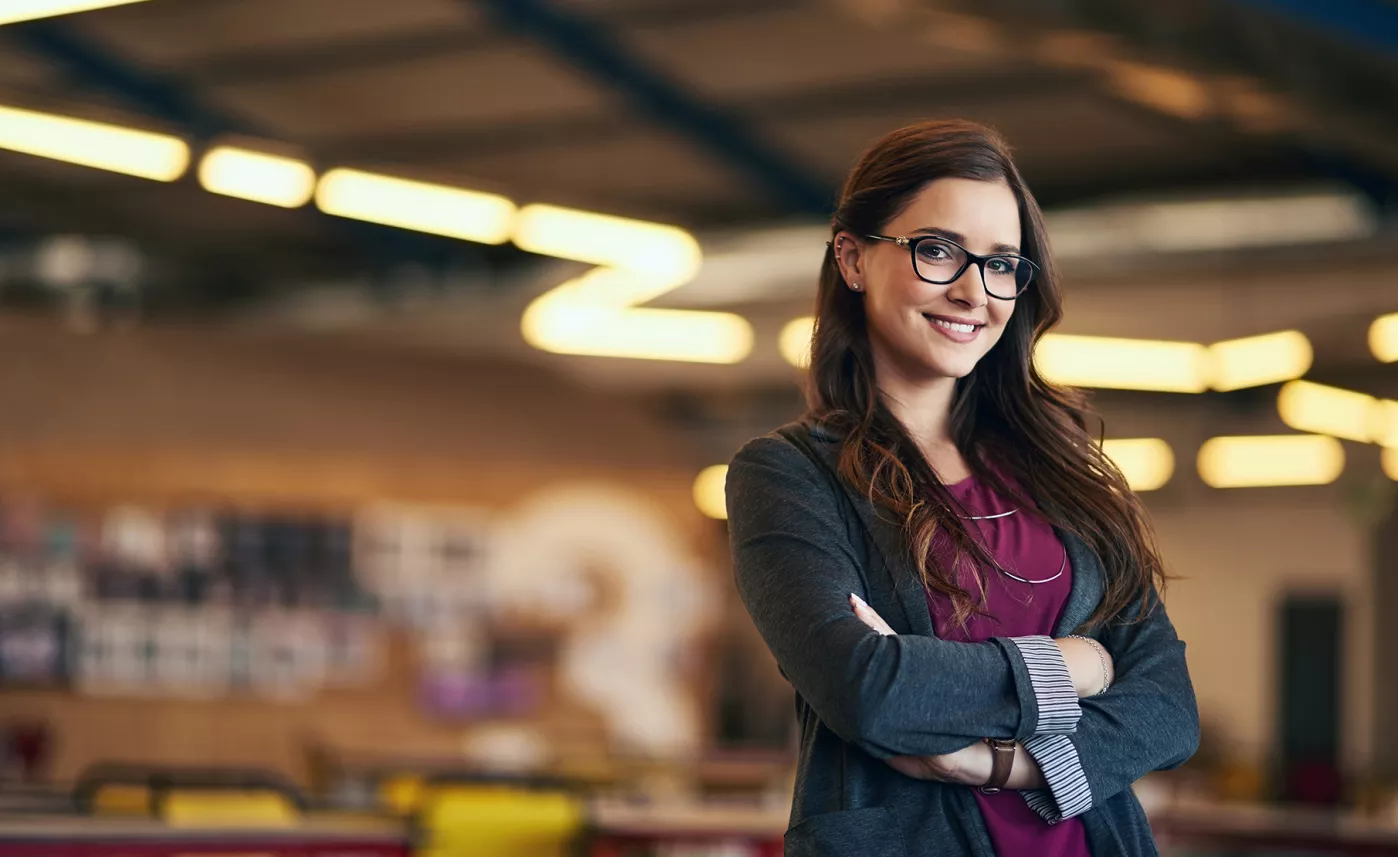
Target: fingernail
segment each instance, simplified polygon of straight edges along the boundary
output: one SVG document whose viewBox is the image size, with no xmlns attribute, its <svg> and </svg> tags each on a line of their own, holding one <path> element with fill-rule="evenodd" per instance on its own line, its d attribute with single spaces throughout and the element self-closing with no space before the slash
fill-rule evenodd
<svg viewBox="0 0 1398 857">
<path fill-rule="evenodd" d="M 867 606 L 863 600 L 857 594 L 851 593 L 850 596 L 856 603 L 863 606 Z"/>
</svg>

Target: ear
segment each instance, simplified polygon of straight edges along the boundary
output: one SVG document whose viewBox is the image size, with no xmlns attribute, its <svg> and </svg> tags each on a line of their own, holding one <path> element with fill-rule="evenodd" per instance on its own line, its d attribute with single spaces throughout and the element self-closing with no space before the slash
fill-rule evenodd
<svg viewBox="0 0 1398 857">
<path fill-rule="evenodd" d="M 864 271 L 862 266 L 864 245 L 854 234 L 848 231 L 843 230 L 835 234 L 833 241 L 833 251 L 835 260 L 846 285 L 857 283 L 863 284 L 865 280 Z"/>
</svg>

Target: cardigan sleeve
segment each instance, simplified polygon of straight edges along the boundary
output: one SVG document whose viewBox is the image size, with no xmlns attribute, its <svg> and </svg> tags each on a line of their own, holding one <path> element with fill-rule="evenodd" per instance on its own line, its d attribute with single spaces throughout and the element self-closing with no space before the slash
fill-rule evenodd
<svg viewBox="0 0 1398 857">
<path fill-rule="evenodd" d="M 767 437 L 752 441 L 735 456 L 728 471 L 726 491 L 735 580 L 742 601 L 785 676 L 828 728 L 881 760 L 896 755 L 935 755 L 956 751 L 984 737 L 1027 739 L 1039 729 L 1039 708 L 1033 682 L 1018 645 L 1007 638 L 967 644 L 914 634 L 880 636 L 853 615 L 848 595 L 866 595 L 860 567 L 833 485 L 810 458 L 782 438 Z"/>
<path fill-rule="evenodd" d="M 1117 679 L 1105 693 L 1080 700 L 1082 715 L 1075 734 L 1036 737 L 1024 742 L 1025 748 L 1039 763 L 1049 788 L 1022 792 L 1027 803 L 1051 823 L 1082 813 L 1130 787 L 1134 781 L 1153 771 L 1174 768 L 1188 760 L 1198 747 L 1199 725 L 1196 701 L 1185 659 L 1185 644 L 1179 639 L 1154 588 L 1149 594 L 1145 616 L 1134 622 L 1109 627 L 1099 640 L 1113 655 Z"/>
</svg>

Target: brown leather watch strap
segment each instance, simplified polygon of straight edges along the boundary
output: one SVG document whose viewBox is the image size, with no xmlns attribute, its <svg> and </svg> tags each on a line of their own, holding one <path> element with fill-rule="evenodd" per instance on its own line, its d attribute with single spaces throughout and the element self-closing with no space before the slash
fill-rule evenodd
<svg viewBox="0 0 1398 857">
<path fill-rule="evenodd" d="M 989 780 L 978 789 L 984 794 L 997 794 L 1004 788 L 1008 781 L 1012 771 L 1016 747 L 1016 742 L 1012 740 L 985 738 L 985 742 L 989 745 L 992 751 L 992 770 Z"/>
</svg>

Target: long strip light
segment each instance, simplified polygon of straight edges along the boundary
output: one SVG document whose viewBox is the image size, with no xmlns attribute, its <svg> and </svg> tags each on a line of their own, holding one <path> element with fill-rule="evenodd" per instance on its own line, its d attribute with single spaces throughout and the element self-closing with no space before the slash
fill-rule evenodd
<svg viewBox="0 0 1398 857">
<path fill-rule="evenodd" d="M 165 182 L 177 180 L 188 167 L 190 156 L 188 145 L 178 137 L 120 126 L 17 108 L 0 106 L 0 148 L 99 169 Z"/>
<path fill-rule="evenodd" d="M 1381 316 L 1373 321 L 1369 329 L 1368 336 L 1368 342 L 1371 350 L 1375 357 L 1384 363 L 1398 362 L 1398 312 Z"/>
<path fill-rule="evenodd" d="M 1332 436 L 1360 442 L 1377 442 L 1387 431 L 1383 424 L 1384 412 L 1377 399 L 1366 394 L 1306 381 L 1293 381 L 1283 386 L 1278 396 L 1277 406 L 1280 417 L 1285 424 L 1296 430 Z"/>
<path fill-rule="evenodd" d="M 753 333 L 748 320 L 731 313 L 645 308 L 636 306 L 681 286 L 697 273 L 703 256 L 692 235 L 676 227 L 541 204 L 525 206 L 514 220 L 512 238 L 523 249 L 600 266 L 539 296 L 526 309 L 521 319 L 521 331 L 527 343 L 549 353 L 726 364 L 741 362 L 752 350 Z"/>
<path fill-rule="evenodd" d="M 0 6 L 0 25 L 124 5 L 129 5 L 146 0 L 6 0 Z"/>
<path fill-rule="evenodd" d="M 1211 377 L 1209 351 L 1197 343 L 1052 334 L 1048 334 L 1041 339 L 1035 351 L 1034 361 L 1046 378 L 1055 383 L 1072 386 L 1196 393 L 1208 390 Z"/>
<path fill-rule="evenodd" d="M 1172 476 L 1175 464 L 1173 451 L 1167 442 L 1158 438 L 1133 438 L 1129 439 L 1108 439 L 1103 442 L 1102 450 L 1122 472 L 1132 490 L 1139 492 L 1151 491 L 1163 487 Z"/>
<path fill-rule="evenodd" d="M 201 185 L 210 192 L 286 208 L 297 208 L 307 203 L 312 197 L 316 184 L 316 174 L 309 165 L 297 159 L 268 154 L 232 146 L 218 146 L 208 151 L 199 162 L 198 175 Z"/>
<path fill-rule="evenodd" d="M 346 168 L 335 168 L 321 176 L 314 195 L 319 208 L 329 214 L 487 244 L 501 244 L 508 240 L 511 224 L 516 211 L 515 204 L 503 196 Z"/>
<path fill-rule="evenodd" d="M 1199 473 L 1205 483 L 1215 488 L 1226 488 L 1319 485 L 1331 483 L 1341 474 L 1345 461 L 1344 451 L 1338 439 L 1323 435 L 1282 435 L 1278 436 L 1228 436 L 1211 438 L 1201 446 L 1197 461 Z"/>
<path fill-rule="evenodd" d="M 1268 334 L 1224 341 L 1208 346 L 1212 364 L 1212 386 L 1214 390 L 1227 391 L 1293 380 L 1302 377 L 1310 369 L 1313 358 L 1313 349 L 1307 337 L 1294 329 Z"/>
</svg>

